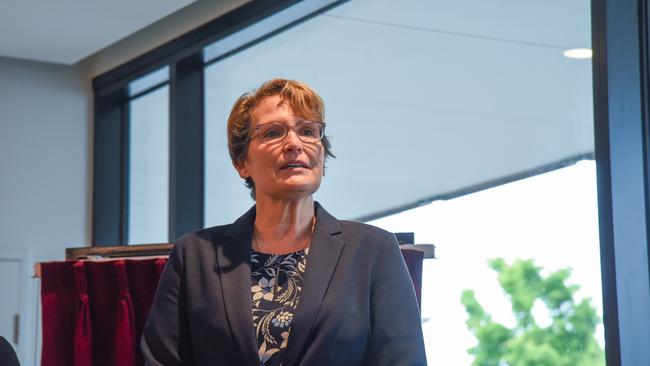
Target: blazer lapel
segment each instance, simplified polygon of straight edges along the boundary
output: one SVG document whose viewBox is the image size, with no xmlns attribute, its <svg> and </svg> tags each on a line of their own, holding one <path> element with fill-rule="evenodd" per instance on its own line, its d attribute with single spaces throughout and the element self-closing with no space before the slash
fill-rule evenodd
<svg viewBox="0 0 650 366">
<path fill-rule="evenodd" d="M 294 365 L 302 350 L 327 291 L 340 256 L 345 244 L 337 234 L 341 234 L 341 227 L 338 221 L 324 210 L 319 204 L 315 202 L 316 210 L 316 224 L 307 259 L 307 264 L 303 279 L 303 285 L 300 303 L 291 326 L 287 352 L 283 361 L 283 365 Z"/>
<path fill-rule="evenodd" d="M 223 299 L 229 324 L 237 349 L 246 365 L 255 366 L 259 365 L 257 343 L 252 321 L 252 308 L 250 287 L 251 283 L 251 264 L 250 260 L 252 233 L 255 216 L 255 207 L 253 207 L 228 228 L 222 239 L 222 245 L 217 245 L 217 271 L 220 277 Z"/>
</svg>

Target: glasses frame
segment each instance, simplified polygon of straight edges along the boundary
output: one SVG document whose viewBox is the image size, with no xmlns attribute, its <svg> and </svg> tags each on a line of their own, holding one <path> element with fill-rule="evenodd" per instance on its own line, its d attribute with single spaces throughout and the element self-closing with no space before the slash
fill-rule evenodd
<svg viewBox="0 0 650 366">
<path fill-rule="evenodd" d="M 292 127 L 280 122 L 274 121 L 261 124 L 254 127 L 255 135 L 264 143 L 278 143 L 284 141 L 288 135 L 289 131 L 293 130 L 296 135 L 301 142 L 310 144 L 314 144 L 320 142 L 325 136 L 325 130 L 326 124 L 325 122 L 313 121 L 306 120 L 299 123 Z M 316 141 L 306 141 L 297 133 L 296 128 L 305 123 L 311 123 L 319 125 L 320 129 L 319 128 L 320 134 Z M 265 141 L 260 132 L 260 128 L 271 124 L 284 126 L 285 132 L 283 136 L 279 138 L 275 139 L 271 141 Z"/>
</svg>

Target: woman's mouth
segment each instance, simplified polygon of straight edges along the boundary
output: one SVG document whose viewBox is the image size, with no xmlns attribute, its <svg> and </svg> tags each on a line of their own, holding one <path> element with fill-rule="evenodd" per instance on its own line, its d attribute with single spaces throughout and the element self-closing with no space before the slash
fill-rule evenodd
<svg viewBox="0 0 650 366">
<path fill-rule="evenodd" d="M 306 169 L 308 168 L 307 164 L 300 162 L 289 162 L 291 163 L 287 163 L 281 166 L 281 170 L 287 169 L 291 169 L 300 168 Z"/>
</svg>

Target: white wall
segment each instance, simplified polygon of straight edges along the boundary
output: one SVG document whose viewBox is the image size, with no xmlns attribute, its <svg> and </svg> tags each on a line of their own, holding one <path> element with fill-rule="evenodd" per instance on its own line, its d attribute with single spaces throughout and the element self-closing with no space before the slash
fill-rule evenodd
<svg viewBox="0 0 650 366">
<path fill-rule="evenodd" d="M 89 179 L 89 129 L 88 116 L 90 95 L 80 74 L 74 67 L 0 58 L 0 233 L 0 254 L 15 253 L 23 260 L 20 279 L 2 279 L 19 282 L 21 305 L 21 339 L 19 352 L 23 365 L 34 364 L 35 347 L 33 340 L 39 327 L 36 323 L 38 283 L 30 277 L 32 273 L 32 264 L 37 261 L 63 259 L 65 247 L 85 246 L 89 241 L 89 196 L 90 192 Z"/>
<path fill-rule="evenodd" d="M 73 67 L 0 58 L 0 180 L 0 226 L 2 233 L 0 240 L 0 248 L 33 248 L 36 260 L 63 258 L 65 247 L 85 245 L 89 242 L 89 130 L 88 115 L 90 96 L 84 80 Z"/>
</svg>

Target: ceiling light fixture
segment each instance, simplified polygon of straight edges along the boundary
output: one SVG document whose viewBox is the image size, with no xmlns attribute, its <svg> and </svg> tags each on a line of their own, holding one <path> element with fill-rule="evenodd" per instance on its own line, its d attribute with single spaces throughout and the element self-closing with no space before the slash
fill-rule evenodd
<svg viewBox="0 0 650 366">
<path fill-rule="evenodd" d="M 563 55 L 568 58 L 577 59 L 588 59 L 592 58 L 592 50 L 589 48 L 574 48 L 572 49 L 568 49 L 563 52 Z"/>
</svg>

